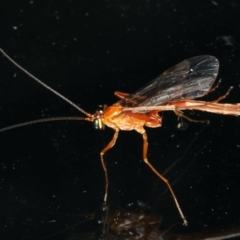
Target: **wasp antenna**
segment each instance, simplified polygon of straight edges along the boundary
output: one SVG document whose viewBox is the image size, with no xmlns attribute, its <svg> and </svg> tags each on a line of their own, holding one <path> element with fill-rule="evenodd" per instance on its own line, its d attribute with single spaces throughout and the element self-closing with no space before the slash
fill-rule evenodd
<svg viewBox="0 0 240 240">
<path fill-rule="evenodd" d="M 0 132 L 4 132 L 9 130 L 21 127 L 38 123 L 48 122 L 55 121 L 80 121 L 78 120 L 93 121 L 89 118 L 77 117 L 52 117 L 54 118 L 49 118 L 34 120 L 17 124 L 0 129 Z"/>
<path fill-rule="evenodd" d="M 66 102 L 68 103 L 79 111 L 86 115 L 86 116 L 90 117 L 92 115 L 88 113 L 81 108 L 77 106 L 77 105 L 67 98 L 44 83 L 39 79 L 33 75 L 25 69 L 22 67 L 16 62 L 7 54 L 2 50 L 4 49 L 0 49 L 0 52 L 11 62 L 19 69 L 29 76 L 31 78 L 37 82 L 45 88 L 52 92 L 56 95 L 61 98 Z"/>
</svg>

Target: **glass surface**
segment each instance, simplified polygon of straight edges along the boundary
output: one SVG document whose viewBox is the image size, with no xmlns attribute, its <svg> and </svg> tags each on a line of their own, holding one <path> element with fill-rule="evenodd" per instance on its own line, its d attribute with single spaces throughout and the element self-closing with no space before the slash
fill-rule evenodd
<svg viewBox="0 0 240 240">
<path fill-rule="evenodd" d="M 240 8 L 239 1 L 187 1 L 95 1 L 51 1 L 5 1 L 1 4 L 0 19 L 1 38 L 0 46 L 20 64 L 47 84 L 74 102 L 91 114 L 103 104 L 111 105 L 119 100 L 112 94 L 116 91 L 131 93 L 137 90 L 166 70 L 185 59 L 200 55 L 213 55 L 220 61 L 220 71 L 217 79 L 223 79 L 216 91 L 202 98 L 209 101 L 216 99 L 227 91 L 230 86 L 235 87 L 223 102 L 232 103 L 240 102 L 240 83 L 239 24 L 238 17 Z M 240 206 L 240 118 L 194 111 L 187 111 L 186 116 L 198 120 L 210 120 L 209 125 L 184 121 L 184 128 L 178 127 L 181 122 L 173 112 L 163 112 L 163 126 L 155 129 L 146 128 L 149 140 L 149 161 L 162 173 L 168 170 L 165 175 L 172 185 L 182 209 L 190 225 L 184 227 L 173 200 L 165 184 L 158 179 L 142 161 L 142 136 L 135 132 L 120 132 L 116 145 L 105 156 L 109 173 L 110 184 L 109 193 L 109 211 L 121 210 L 132 214 L 136 209 L 129 209 L 128 205 L 140 201 L 146 206 L 144 214 L 157 214 L 160 232 L 172 228 L 166 233 L 187 234 L 198 240 L 203 232 L 212 231 L 220 237 L 235 226 L 239 226 Z M 99 154 L 113 136 L 113 131 L 107 128 L 103 131 L 96 131 L 89 122 L 61 122 L 41 123 L 0 133 L 0 231 L 1 239 L 21 240 L 60 239 L 100 239 L 102 232 L 102 218 L 106 216 L 101 210 L 104 192 L 104 174 L 101 166 Z M 84 116 L 66 103 L 33 81 L 4 58 L 0 56 L 0 128 L 23 122 L 47 117 L 68 116 Z M 141 233 L 134 224 L 133 229 Z M 240 234 L 235 228 L 234 233 Z"/>
</svg>

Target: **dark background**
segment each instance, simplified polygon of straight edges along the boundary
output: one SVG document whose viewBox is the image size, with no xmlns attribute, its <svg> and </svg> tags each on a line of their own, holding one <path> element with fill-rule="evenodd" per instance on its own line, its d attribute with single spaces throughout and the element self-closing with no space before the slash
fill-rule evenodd
<svg viewBox="0 0 240 240">
<path fill-rule="evenodd" d="M 215 99 L 226 92 L 231 85 L 235 87 L 224 102 L 235 103 L 240 101 L 240 55 L 239 51 L 240 33 L 240 24 L 239 20 L 240 4 L 238 0 L 212 1 L 203 0 L 127 1 L 66 1 L 60 0 L 38 1 L 23 1 L 1 1 L 0 20 L 0 46 L 20 64 L 36 76 L 90 113 L 94 112 L 102 104 L 111 104 L 118 100 L 113 95 L 114 91 L 132 92 L 142 86 L 168 68 L 187 58 L 204 54 L 216 56 L 220 62 L 220 71 L 218 79 L 223 79 L 220 87 L 206 99 Z M 80 234 L 94 231 L 102 226 L 96 222 L 100 218 L 104 187 L 104 177 L 99 158 L 99 153 L 112 137 L 113 131 L 109 129 L 97 132 L 88 122 L 70 122 L 66 121 L 36 124 L 0 133 L 0 223 L 1 239 L 83 239 Z M 164 172 L 172 163 L 184 155 L 179 163 L 166 174 L 171 183 L 177 181 L 173 186 L 181 206 L 189 222 L 189 227 L 180 226 L 171 230 L 180 233 L 188 233 L 211 229 L 238 221 L 240 214 L 240 119 L 233 116 L 216 115 L 202 112 L 188 112 L 187 115 L 195 119 L 210 120 L 210 125 L 188 122 L 187 130 L 180 130 L 176 127 L 179 122 L 174 113 L 163 113 L 163 127 L 155 129 L 147 129 L 149 140 L 149 160 L 160 172 Z M 119 207 L 140 200 L 151 205 L 152 211 L 163 216 L 163 229 L 181 221 L 171 196 L 162 182 L 142 163 L 142 137 L 135 132 L 120 132 L 117 144 L 105 157 L 108 166 L 110 182 L 109 199 L 110 208 Z M 0 128 L 14 124 L 46 117 L 67 116 L 83 116 L 72 107 L 33 81 L 4 58 L 0 56 Z M 95 220 L 81 224 L 87 213 L 96 213 Z"/>
</svg>

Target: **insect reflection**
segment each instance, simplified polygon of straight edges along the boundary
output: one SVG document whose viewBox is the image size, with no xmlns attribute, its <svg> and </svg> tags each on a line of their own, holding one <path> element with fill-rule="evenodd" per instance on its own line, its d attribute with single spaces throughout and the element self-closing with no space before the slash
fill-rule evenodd
<svg viewBox="0 0 240 240">
<path fill-rule="evenodd" d="M 231 88 L 222 96 L 215 100 L 210 102 L 195 100 L 193 99 L 201 97 L 215 90 L 218 85 L 212 87 L 218 74 L 219 62 L 215 57 L 206 55 L 194 57 L 183 61 L 166 71 L 139 90 L 131 94 L 119 92 L 114 93 L 120 100 L 116 103 L 104 109 L 103 111 L 96 111 L 93 115 L 87 112 L 48 86 L 21 67 L 2 50 L 2 54 L 6 57 L 16 66 L 23 71 L 40 84 L 58 96 L 66 101 L 81 112 L 87 117 L 70 118 L 72 117 L 60 118 L 42 119 L 12 126 L 1 129 L 0 131 L 5 131 L 17 127 L 33 123 L 56 120 L 84 120 L 93 122 L 96 129 L 103 129 L 105 125 L 115 130 L 113 138 L 100 153 L 101 162 L 105 175 L 105 191 L 103 203 L 103 208 L 106 208 L 107 204 L 108 188 L 109 184 L 107 168 L 103 157 L 105 153 L 115 145 L 120 129 L 125 131 L 134 130 L 141 134 L 143 139 L 143 160 L 148 166 L 167 186 L 173 198 L 184 225 L 187 225 L 187 221 L 178 202 L 177 198 L 169 182 L 148 160 L 147 154 L 148 150 L 148 144 L 147 135 L 144 126 L 154 128 L 162 126 L 162 118 L 158 113 L 164 111 L 174 111 L 178 117 L 182 117 L 192 121 L 198 121 L 189 118 L 183 114 L 182 110 L 197 110 L 210 112 L 214 113 L 232 115 L 236 116 L 240 115 L 240 104 L 222 104 L 218 102 L 225 98 L 229 93 Z"/>
<path fill-rule="evenodd" d="M 207 231 L 196 232 L 187 234 L 176 233 L 172 233 L 172 231 L 177 224 L 177 223 L 173 225 L 166 229 L 161 228 L 162 216 L 151 211 L 151 210 L 148 206 L 141 202 L 137 202 L 139 203 L 133 207 L 132 205 L 128 206 L 124 209 L 119 208 L 112 212 L 105 220 L 105 224 L 108 231 L 107 232 L 103 239 L 106 240 L 168 240 L 210 240 L 216 240 L 231 239 L 235 238 L 240 237 L 240 223 L 239 221 L 227 226 L 218 227 Z"/>
<path fill-rule="evenodd" d="M 124 209 L 119 208 L 109 213 L 104 223 L 105 224 L 104 239 L 122 239 L 126 240 L 139 239 L 158 239 L 161 234 L 158 230 L 162 220 L 161 216 L 157 214 L 151 213 L 149 207 L 143 203 L 139 201 L 136 205 L 130 204 Z"/>
</svg>

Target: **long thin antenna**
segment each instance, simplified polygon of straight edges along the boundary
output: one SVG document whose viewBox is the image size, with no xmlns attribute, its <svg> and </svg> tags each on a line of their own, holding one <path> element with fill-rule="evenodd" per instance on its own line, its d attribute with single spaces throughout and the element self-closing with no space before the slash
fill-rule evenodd
<svg viewBox="0 0 240 240">
<path fill-rule="evenodd" d="M 67 98 L 65 97 L 61 94 L 56 91 L 44 83 L 39 79 L 30 73 L 25 69 L 22 67 L 17 63 L 8 55 L 2 50 L 4 49 L 0 49 L 0 52 L 11 62 L 18 68 L 26 74 L 31 78 L 53 93 L 64 100 L 64 101 L 68 103 L 75 108 L 86 115 L 86 116 L 91 117 L 91 114 L 88 113 L 81 108 L 77 106 L 77 105 Z"/>
<path fill-rule="evenodd" d="M 83 120 L 90 121 L 92 120 L 88 118 L 78 117 L 52 117 L 54 118 L 49 118 L 34 120 L 18 124 L 17 124 L 0 129 L 0 133 L 1 132 L 7 131 L 12 129 L 17 128 L 28 125 L 39 123 L 54 121 L 64 121 L 71 120 L 76 121 Z"/>
</svg>

